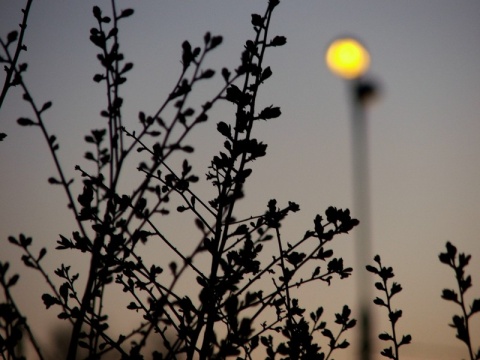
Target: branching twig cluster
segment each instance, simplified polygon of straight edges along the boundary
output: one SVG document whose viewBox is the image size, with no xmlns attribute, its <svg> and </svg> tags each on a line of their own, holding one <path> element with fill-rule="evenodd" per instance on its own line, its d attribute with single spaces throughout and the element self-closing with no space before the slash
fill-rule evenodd
<svg viewBox="0 0 480 360">
<path fill-rule="evenodd" d="M 444 289 L 442 293 L 442 299 L 456 303 L 461 309 L 461 314 L 453 316 L 450 326 L 456 329 L 456 337 L 463 342 L 467 346 L 470 359 L 475 360 L 480 359 L 480 347 L 475 354 L 472 342 L 470 327 L 469 327 L 472 316 L 476 313 L 480 312 L 480 298 L 474 299 L 469 307 L 464 295 L 472 285 L 472 280 L 471 276 L 465 274 L 465 269 L 472 256 L 464 253 L 457 253 L 457 248 L 449 242 L 446 243 L 446 252 L 439 255 L 439 259 L 442 263 L 447 265 L 454 270 L 458 288 L 458 291 L 451 289 Z"/>
<path fill-rule="evenodd" d="M 402 287 L 399 283 L 395 282 L 390 286 L 388 283 L 389 279 L 394 277 L 393 269 L 390 267 L 386 267 L 382 266 L 380 255 L 375 255 L 374 260 L 377 264 L 376 266 L 368 265 L 367 264 L 366 269 L 380 277 L 381 281 L 374 283 L 377 290 L 384 292 L 385 296 L 384 298 L 376 297 L 373 301 L 376 305 L 387 308 L 388 313 L 388 317 L 391 324 L 391 333 L 386 332 L 382 333 L 377 337 L 384 341 L 389 341 L 393 343 L 393 349 L 391 345 L 380 352 L 382 356 L 395 360 L 399 360 L 400 358 L 399 351 L 400 347 L 410 343 L 412 339 L 411 334 L 403 335 L 401 340 L 397 334 L 396 326 L 397 322 L 402 316 L 402 310 L 397 310 L 392 307 L 392 297 L 402 291 Z"/>
<path fill-rule="evenodd" d="M 6 74 L 0 95 L 0 110 L 9 90 L 13 87 L 18 85 L 20 81 L 20 74 L 27 70 L 27 63 L 19 63 L 20 55 L 22 51 L 27 51 L 27 47 L 24 43 L 24 38 L 27 26 L 28 17 L 33 0 L 27 0 L 25 7 L 22 9 L 23 15 L 22 21 L 19 25 L 20 29 L 20 33 L 16 30 L 12 31 L 7 35 L 5 40 L 0 37 L 0 46 L 2 50 L 0 57 L 0 64 L 3 63 L 7 64 L 4 69 Z M 0 132 L 0 142 L 7 136 L 7 134 Z M 16 43 L 14 52 L 12 50 L 12 46 Z"/>
<path fill-rule="evenodd" d="M 49 183 L 63 189 L 67 197 L 69 210 L 76 220 L 76 227 L 69 235 L 58 235 L 56 250 L 89 255 L 90 263 L 87 273 L 78 273 L 65 261 L 50 275 L 43 265 L 47 247 L 37 253 L 31 250 L 32 238 L 22 234 L 8 237 L 9 242 L 21 250 L 23 264 L 41 275 L 48 290 L 41 298 L 47 310 L 56 309 L 58 318 L 70 325 L 71 331 L 66 359 L 86 358 L 95 359 L 111 355 L 125 359 L 143 359 L 149 352 L 153 359 L 253 359 L 263 352 L 267 359 L 330 359 L 334 351 L 348 347 L 345 333 L 357 324 L 346 304 L 335 316 L 335 329 L 326 323 L 322 306 L 309 313 L 297 291 L 311 282 L 330 284 L 335 278 L 346 279 L 353 271 L 329 248 L 336 235 L 346 234 L 358 224 L 349 211 L 329 206 L 323 215 L 317 215 L 303 237 L 286 242 L 280 230 L 286 218 L 301 209 L 294 201 L 281 206 L 272 198 L 262 212 L 238 219 L 238 202 L 244 197 L 245 185 L 254 170 L 253 163 L 266 155 L 267 145 L 255 136 L 256 123 L 281 117 L 279 106 L 258 107 L 259 91 L 274 73 L 265 61 L 265 53 L 286 44 L 285 36 L 270 35 L 272 15 L 280 0 L 269 0 L 264 14 L 252 14 L 253 38 L 246 41 L 239 64 L 235 69 L 225 67 L 220 70 L 222 81 L 218 90 L 198 108 L 190 106 L 194 88 L 217 75 L 216 71 L 205 66 L 205 60 L 222 42 L 222 37 L 206 33 L 201 46 L 194 46 L 186 40 L 182 45 L 182 66 L 178 80 L 165 100 L 150 114 L 139 110 L 137 128 L 126 127 L 122 89 L 134 64 L 126 61 L 120 47 L 120 24 L 135 13 L 133 9 L 119 10 L 113 0 L 108 15 L 98 5 L 92 8 L 97 25 L 90 30 L 90 40 L 96 48 L 101 70 L 93 75 L 93 82 L 105 86 L 106 102 L 99 116 L 105 120 L 105 128 L 93 129 L 84 139 L 91 148 L 84 153 L 86 164 L 75 165 L 78 177 L 67 174 L 59 159 L 59 141 L 44 121 L 53 102 L 35 100 L 26 83 L 27 64 L 19 62 L 21 51 L 25 51 L 24 36 L 32 0 L 27 0 L 19 33 L 12 30 L 1 43 L 0 62 L 5 64 L 5 78 L 0 97 L 0 109 L 10 87 L 19 86 L 34 115 L 17 119 L 18 125 L 39 129 L 47 144 L 57 173 L 48 179 Z M 23 359 L 22 344 L 28 341 L 39 359 L 45 359 L 44 353 L 11 290 L 19 282 L 19 275 L 9 275 L 9 262 L 0 262 L 0 282 L 4 299 L 0 306 L 0 353 L 4 359 Z M 216 193 L 212 199 L 202 198 L 196 190 L 201 178 L 194 173 L 191 156 L 194 149 L 188 141 L 198 127 L 209 119 L 211 109 L 224 100 L 234 108 L 233 121 L 218 121 L 216 129 L 223 138 L 223 148 L 212 160 L 206 172 L 206 179 Z M 467 307 L 464 295 L 472 284 L 471 277 L 464 274 L 471 256 L 458 253 L 452 244 L 447 243 L 447 251 L 439 259 L 455 271 L 459 291 L 445 289 L 441 297 L 459 305 L 463 313 L 454 316 L 452 325 L 457 331 L 457 337 L 467 345 L 471 360 L 480 360 L 480 350 L 474 353 L 469 325 L 470 318 L 480 310 L 480 298 Z M 374 286 L 386 296 L 375 298 L 374 303 L 387 309 L 392 331 L 378 335 L 381 340 L 394 343 L 380 352 L 387 358 L 398 360 L 400 347 L 411 342 L 411 335 L 397 336 L 396 324 L 403 312 L 392 307 L 392 298 L 403 289 L 398 283 L 388 284 L 394 276 L 392 268 L 382 266 L 380 256 L 375 256 L 375 265 L 366 269 L 381 278 Z M 123 335 L 113 337 L 109 322 L 112 304 L 108 302 L 105 290 L 115 286 L 124 292 L 124 311 L 138 315 L 138 321 Z M 188 215 L 199 238 L 192 240 L 190 253 L 180 250 L 178 238 L 168 228 L 173 215 Z M 139 155 L 142 159 L 136 166 L 140 180 L 128 189 L 121 181 Z M 160 251 L 158 262 L 150 263 L 140 256 L 153 242 Z M 71 184 L 79 177 L 84 188 L 77 194 Z M 81 277 L 86 286 L 80 290 L 77 281 Z M 179 286 L 181 282 L 192 284 L 188 290 Z M 0 132 L 0 141 L 7 135 Z"/>
<path fill-rule="evenodd" d="M 165 101 L 151 114 L 139 111 L 140 130 L 127 128 L 124 123 L 121 89 L 134 65 L 125 61 L 119 42 L 119 24 L 134 13 L 133 9 L 118 10 L 115 1 L 111 1 L 111 14 L 107 16 L 99 6 L 92 7 L 97 24 L 90 32 L 90 40 L 96 46 L 102 71 L 93 76 L 94 82 L 105 85 L 107 106 L 100 113 L 107 127 L 93 130 L 84 140 L 95 149 L 85 152 L 85 159 L 94 164 L 75 166 L 83 182 L 83 190 L 77 195 L 71 186 L 75 178 L 66 174 L 58 158 L 59 141 L 46 127 L 44 119 L 53 102 L 38 103 L 27 87 L 24 74 L 26 66 L 16 64 L 18 57 L 7 56 L 8 74 L 23 91 L 25 100 L 33 110 L 33 118 L 22 117 L 17 120 L 19 125 L 39 128 L 49 147 L 58 174 L 47 181 L 64 189 L 78 227 L 69 235 L 59 235 L 56 250 L 80 252 L 91 255 L 88 274 L 76 274 L 70 265 L 62 264 L 54 273 L 61 286 L 55 285 L 41 263 L 48 250 L 43 247 L 37 256 L 30 251 L 31 238 L 24 235 L 9 238 L 10 242 L 23 250 L 23 263 L 42 275 L 50 290 L 41 297 L 47 309 L 57 309 L 58 317 L 70 323 L 72 328 L 67 359 L 75 359 L 82 348 L 85 358 L 96 358 L 113 352 L 125 359 L 142 359 L 150 339 L 161 339 L 162 346 L 151 353 L 154 359 L 176 359 L 179 355 L 191 359 L 223 359 L 233 356 L 251 360 L 261 344 L 269 360 L 278 357 L 297 359 L 329 359 L 334 350 L 346 348 L 349 344 L 342 336 L 356 324 L 347 305 L 335 316 L 339 331 L 330 330 L 321 318 L 321 306 L 306 319 L 295 289 L 313 281 L 330 283 L 334 277 L 347 278 L 353 271 L 328 248 L 334 236 L 347 233 L 359 223 L 348 211 L 331 207 L 314 219 L 314 228 L 297 241 L 287 242 L 282 238 L 281 225 L 289 214 L 299 211 L 299 207 L 294 201 L 281 208 L 274 199 L 268 202 L 265 212 L 242 219 L 236 218 L 236 204 L 244 195 L 244 185 L 253 171 L 253 162 L 266 155 L 267 145 L 254 136 L 255 124 L 280 117 L 282 111 L 276 106 L 257 109 L 260 88 L 272 75 L 272 69 L 264 64 L 265 52 L 286 43 L 285 36 L 270 36 L 272 13 L 280 1 L 270 0 L 264 15 L 254 14 L 250 17 L 255 36 L 246 42 L 239 66 L 234 69 L 222 68 L 223 86 L 197 110 L 189 105 L 193 88 L 216 75 L 215 70 L 205 67 L 205 60 L 222 42 L 222 37 L 205 33 L 202 46 L 196 47 L 185 41 L 182 45 L 182 69 L 176 84 Z M 224 149 L 214 156 L 206 175 L 216 193 L 213 199 L 202 199 L 194 189 L 200 178 L 194 174 L 189 158 L 194 149 L 187 141 L 196 127 L 208 120 L 211 108 L 219 101 L 227 101 L 235 107 L 234 122 L 219 121 L 216 128 L 224 138 Z M 6 277 L 8 263 L 1 263 L 1 282 L 7 298 L 0 315 L 9 320 L 1 323 L 0 352 L 16 359 L 15 349 L 20 342 L 21 328 L 26 328 L 40 358 L 42 353 L 8 290 L 18 281 L 18 276 Z M 106 289 L 112 286 L 120 287 L 126 295 L 125 310 L 140 314 L 139 323 L 127 334 L 112 339 L 109 327 L 109 307 L 105 297 Z M 172 212 L 191 214 L 200 238 L 190 254 L 179 251 L 176 237 L 167 234 L 165 224 Z M 132 189 L 120 187 L 120 179 L 138 153 L 144 158 L 136 168 L 144 176 Z M 139 254 L 154 240 L 162 245 L 162 252 L 171 256 L 161 258 L 158 263 L 146 263 Z M 186 277 L 196 285 L 197 298 L 177 285 Z M 315 336 L 317 332 L 327 339 L 329 351 L 325 352 Z M 17 38 L 10 34 L 4 48 L 6 52 Z M 84 290 L 78 289 L 77 279 L 86 277 Z M 267 247 L 273 256 L 269 261 L 261 256 Z M 208 266 L 196 259 L 208 258 Z M 17 48 L 23 48 L 20 35 Z M 174 207 L 172 199 L 182 204 Z"/>
</svg>

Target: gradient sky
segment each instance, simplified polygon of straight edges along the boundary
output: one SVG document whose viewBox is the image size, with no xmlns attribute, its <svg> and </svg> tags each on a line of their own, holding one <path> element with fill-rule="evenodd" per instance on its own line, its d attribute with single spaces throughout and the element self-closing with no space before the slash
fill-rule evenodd
<svg viewBox="0 0 480 360">
<path fill-rule="evenodd" d="M 474 255 L 469 269 L 474 285 L 469 298 L 480 296 L 480 66 L 480 2 L 476 0 L 395 1 L 375 0 L 284 0 L 274 13 L 271 35 L 285 35 L 289 41 L 285 47 L 271 50 L 266 59 L 275 74 L 264 87 L 260 97 L 261 104 L 281 106 L 283 117 L 259 126 L 257 135 L 269 145 L 267 157 L 257 161 L 242 209 L 259 212 L 272 197 L 283 203 L 289 200 L 299 203 L 302 211 L 291 217 L 285 226 L 285 235 L 297 238 L 312 226 L 312 218 L 330 205 L 352 208 L 351 139 L 346 84 L 329 72 L 324 63 L 324 53 L 330 41 L 339 35 L 352 34 L 364 41 L 372 56 L 371 76 L 381 85 L 381 95 L 368 111 L 369 130 L 373 252 L 394 268 L 397 280 L 405 290 L 397 296 L 395 305 L 404 311 L 399 331 L 413 334 L 414 344 L 404 348 L 404 359 L 458 359 L 467 355 L 448 324 L 457 308 L 440 299 L 441 289 L 455 286 L 452 273 L 436 257 L 450 239 L 460 250 Z M 244 41 L 251 36 L 250 13 L 263 13 L 267 2 L 256 0 L 204 0 L 164 1 L 145 0 L 135 2 L 135 14 L 120 27 L 121 45 L 127 60 L 136 64 L 123 91 L 127 127 L 136 127 L 138 111 L 153 112 L 170 90 L 180 71 L 181 42 L 186 39 L 200 45 L 205 31 L 224 35 L 224 43 L 207 61 L 213 68 L 236 67 Z M 33 2 L 26 38 L 28 51 L 21 60 L 30 63 L 25 79 L 38 102 L 53 100 L 54 107 L 48 112 L 47 124 L 59 140 L 62 162 L 70 175 L 76 163 L 84 164 L 84 137 L 91 129 L 105 126 L 98 114 L 103 107 L 103 87 L 94 84 L 91 77 L 100 69 L 95 56 L 97 51 L 88 39 L 89 29 L 95 25 L 91 10 L 97 2 L 107 9 L 107 2 L 42 0 Z M 34 237 L 36 247 L 47 246 L 53 250 L 58 234 L 71 234 L 72 222 L 66 213 L 66 200 L 59 188 L 48 185 L 47 178 L 55 174 L 54 166 L 39 132 L 31 128 L 21 128 L 15 123 L 18 117 L 32 115 L 15 88 L 9 94 L 0 113 L 0 131 L 9 135 L 0 145 L 0 260 L 15 262 L 21 254 L 7 243 L 7 236 L 23 232 Z M 191 139 L 196 148 L 196 171 L 200 176 L 222 141 L 213 131 L 217 121 L 232 118 L 232 108 L 222 105 L 211 120 Z M 354 277 L 331 287 L 311 290 L 330 312 L 339 311 L 337 299 L 355 306 L 355 281 Z M 0 35 L 3 39 L 21 20 L 20 10 L 24 1 L 0 0 Z M 350 264 L 355 264 L 353 236 L 338 239 L 333 249 Z M 32 287 L 28 283 L 17 290 L 23 305 L 33 309 L 41 303 L 40 296 L 46 289 L 32 290 L 36 298 L 23 296 Z M 377 333 L 387 329 L 382 309 L 375 309 L 378 318 Z M 480 340 L 480 320 L 477 315 L 472 337 Z M 52 251 L 50 257 L 52 270 L 63 260 Z M 347 351 L 336 355 L 337 360 L 352 359 L 352 353 Z M 130 1 L 118 1 L 120 9 L 131 5 Z M 38 316 L 55 318 L 54 312 Z M 35 273 L 30 279 L 40 280 Z"/>
</svg>

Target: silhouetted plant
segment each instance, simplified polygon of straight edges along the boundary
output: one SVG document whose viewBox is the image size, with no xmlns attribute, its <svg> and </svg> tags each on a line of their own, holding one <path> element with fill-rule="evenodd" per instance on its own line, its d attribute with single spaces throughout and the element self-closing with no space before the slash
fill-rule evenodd
<svg viewBox="0 0 480 360">
<path fill-rule="evenodd" d="M 375 255 L 374 260 L 378 265 L 367 265 L 366 269 L 380 277 L 381 281 L 375 283 L 376 289 L 384 293 L 385 297 L 384 298 L 376 297 L 373 301 L 376 305 L 387 308 L 388 313 L 388 317 L 391 324 L 391 333 L 385 332 L 378 335 L 379 339 L 386 341 L 391 341 L 394 345 L 383 349 L 380 354 L 388 358 L 396 360 L 400 359 L 399 351 L 400 347 L 411 342 L 412 338 L 409 334 L 402 336 L 400 341 L 396 331 L 396 324 L 402 315 L 402 310 L 393 309 L 392 304 L 392 297 L 402 291 L 400 283 L 394 282 L 389 286 L 389 279 L 393 279 L 394 275 L 392 267 L 386 267 L 382 266 L 380 255 Z"/>
<path fill-rule="evenodd" d="M 264 212 L 237 219 L 235 209 L 237 203 L 244 195 L 244 185 L 252 171 L 252 162 L 266 155 L 267 145 L 254 137 L 253 129 L 258 120 L 269 120 L 281 116 L 280 108 L 274 105 L 258 110 L 257 102 L 260 86 L 272 76 L 271 68 L 263 64 L 265 52 L 286 43 L 285 36 L 269 36 L 272 13 L 280 1 L 270 0 L 265 14 L 252 14 L 253 39 L 246 41 L 240 64 L 236 69 L 222 68 L 223 86 L 198 110 L 188 105 L 194 86 L 217 75 L 214 69 L 204 68 L 204 60 L 222 41 L 222 37 L 205 33 L 203 46 L 196 47 L 185 41 L 182 45 L 182 71 L 173 90 L 153 114 L 139 113 L 140 129 L 129 129 L 123 124 L 121 88 L 134 64 L 125 61 L 119 45 L 119 23 L 134 13 L 132 9 L 117 10 L 115 0 L 109 17 L 96 5 L 92 11 L 98 25 L 90 30 L 90 40 L 99 50 L 98 57 L 103 70 L 93 76 L 93 80 L 106 86 L 107 104 L 100 114 L 106 121 L 106 128 L 94 129 L 84 140 L 95 149 L 85 152 L 85 159 L 93 163 L 94 167 L 76 165 L 76 169 L 83 180 L 83 191 L 76 196 L 72 187 L 74 179 L 65 173 L 58 156 L 59 141 L 45 126 L 44 119 L 53 102 L 37 103 L 24 81 L 25 66 L 17 66 L 10 56 L 5 61 L 34 113 L 33 119 L 25 117 L 18 118 L 18 125 L 38 127 L 46 140 L 55 164 L 57 175 L 48 178 L 49 183 L 61 186 L 67 195 L 69 208 L 75 217 L 77 228 L 70 236 L 60 235 L 56 250 L 71 250 L 91 254 L 88 274 L 77 274 L 64 262 L 54 273 L 61 283 L 58 288 L 40 263 L 48 251 L 43 247 L 37 256 L 30 251 L 31 238 L 22 234 L 9 237 L 10 243 L 21 248 L 24 265 L 40 273 L 51 290 L 41 297 L 47 309 L 57 308 L 59 318 L 71 323 L 72 329 L 67 359 L 75 359 L 80 348 L 85 350 L 90 360 L 115 351 L 123 359 L 142 359 L 148 340 L 156 336 L 162 339 L 165 350 L 152 352 L 153 359 L 176 359 L 179 355 L 191 359 L 224 359 L 230 357 L 252 359 L 261 344 L 269 359 L 329 359 L 334 350 L 346 348 L 350 344 L 341 337 L 356 324 L 346 304 L 334 320 L 340 330 L 334 332 L 321 317 L 324 309 L 320 307 L 307 318 L 295 290 L 312 281 L 331 283 L 333 277 L 348 278 L 353 270 L 334 257 L 328 243 L 337 235 L 347 233 L 359 223 L 348 211 L 329 206 L 324 217 L 317 214 L 310 229 L 299 240 L 284 242 L 280 229 L 285 218 L 300 208 L 294 201 L 281 208 L 274 199 L 269 201 Z M 234 123 L 218 122 L 217 130 L 224 138 L 224 149 L 214 156 L 206 175 L 216 192 L 214 199 L 204 200 L 193 190 L 199 179 L 187 157 L 195 150 L 186 142 L 193 129 L 208 120 L 210 110 L 218 101 L 227 101 L 235 106 Z M 25 326 L 32 343 L 36 343 L 9 291 L 18 279 L 17 275 L 7 279 L 8 263 L 1 263 L 2 286 L 7 296 L 0 315 L 4 318 L 0 348 L 6 357 L 17 358 L 14 349 L 20 338 L 18 326 Z M 113 339 L 109 334 L 108 307 L 105 298 L 105 288 L 118 285 L 128 297 L 125 303 L 128 311 L 139 313 L 141 320 L 129 333 Z M 190 255 L 177 250 L 178 239 L 167 236 L 163 229 L 172 209 L 178 212 L 192 214 L 200 239 Z M 140 255 L 143 246 L 147 246 L 154 238 L 176 257 L 159 261 L 168 262 L 169 274 L 164 271 L 165 263 L 147 264 Z M 143 178 L 131 190 L 120 186 L 120 181 L 136 153 L 146 155 L 137 167 Z M 197 284 L 196 297 L 176 285 L 185 277 Z M 314 337 L 317 332 L 327 339 L 328 351 L 323 349 Z M 82 276 L 87 277 L 84 291 L 78 290 L 77 281 Z M 272 260 L 265 260 L 260 256 L 267 247 Z M 35 346 L 36 354 L 43 359 L 41 349 Z M 181 205 L 172 205 L 172 199 L 178 199 Z M 208 259 L 207 263 L 199 261 L 199 257 Z"/>
<path fill-rule="evenodd" d="M 27 0 L 24 10 L 22 8 L 23 16 L 21 24 L 19 24 L 20 29 L 20 33 L 16 30 L 9 32 L 5 40 L 0 37 L 0 43 L 3 53 L 0 54 L 0 63 L 5 63 L 7 64 L 4 69 L 6 74 L 0 95 L 0 110 L 8 91 L 10 88 L 19 84 L 21 74 L 27 69 L 27 63 L 22 63 L 17 66 L 21 51 L 27 51 L 27 47 L 25 46 L 23 41 L 30 9 L 33 0 Z M 8 135 L 4 133 L 0 133 L 0 142 Z M 15 49 L 13 52 L 11 48 L 16 43 Z"/>
<path fill-rule="evenodd" d="M 471 360 L 476 360 L 480 359 L 480 347 L 475 354 L 473 347 L 469 325 L 470 319 L 475 313 L 480 312 L 480 298 L 474 299 L 469 307 L 464 295 L 472 285 L 472 280 L 471 276 L 465 274 L 465 269 L 472 256 L 464 253 L 457 253 L 457 248 L 448 241 L 446 244 L 446 252 L 439 255 L 439 260 L 454 270 L 458 288 L 458 292 L 452 289 L 444 289 L 442 293 L 442 298 L 455 303 L 461 307 L 461 314 L 453 316 L 450 326 L 456 329 L 456 337 L 467 345 L 469 355 Z"/>
<path fill-rule="evenodd" d="M 19 278 L 18 273 L 7 279 L 7 271 L 9 267 L 8 263 L 4 264 L 0 262 L 0 283 L 4 291 L 6 301 L 0 304 L 0 351 L 5 359 L 5 354 L 9 354 L 14 358 L 23 358 L 18 353 L 17 349 L 21 343 L 23 335 L 23 326 L 25 323 L 24 319 L 20 314 L 10 292 L 10 288 L 16 284 Z"/>
<path fill-rule="evenodd" d="M 69 264 L 63 263 L 54 272 L 56 283 L 42 265 L 48 248 L 41 248 L 38 254 L 31 251 L 32 238 L 23 234 L 8 237 L 9 242 L 21 249 L 23 265 L 40 273 L 49 289 L 42 297 L 45 308 L 57 310 L 57 316 L 72 327 L 66 359 L 81 357 L 96 359 L 112 354 L 123 359 L 142 359 L 151 341 L 161 344 L 152 353 L 152 359 L 223 359 L 227 358 L 252 359 L 263 350 L 267 359 L 330 359 L 334 351 L 350 346 L 344 334 L 357 324 L 346 304 L 335 316 L 335 328 L 327 326 L 322 305 L 308 315 L 296 291 L 312 281 L 330 283 L 336 277 L 343 279 L 351 276 L 352 268 L 344 265 L 342 258 L 334 258 L 330 243 L 336 235 L 347 233 L 360 223 L 348 211 L 332 207 L 314 218 L 312 227 L 299 239 L 285 242 L 280 229 L 286 217 L 300 209 L 294 201 L 281 206 L 273 199 L 266 204 L 265 211 L 237 219 L 236 205 L 244 195 L 244 186 L 253 171 L 253 162 L 266 155 L 267 145 L 255 137 L 253 130 L 258 121 L 279 118 L 281 109 L 274 105 L 258 109 L 259 88 L 272 76 L 272 69 L 264 64 L 265 52 L 285 44 L 286 37 L 269 35 L 272 14 L 280 0 L 269 0 L 265 13 L 251 15 L 254 37 L 246 42 L 239 66 L 235 69 L 221 68 L 223 82 L 218 91 L 196 109 L 189 106 L 194 87 L 215 76 L 217 71 L 204 67 L 205 58 L 222 43 L 222 37 L 206 33 L 202 45 L 197 47 L 186 41 L 182 43 L 182 69 L 176 84 L 163 103 L 151 115 L 139 110 L 139 129 L 126 128 L 123 119 L 123 99 L 120 91 L 133 64 L 125 61 L 119 45 L 119 23 L 135 13 L 132 9 L 117 10 L 116 1 L 111 1 L 111 16 L 106 15 L 97 5 L 92 10 L 98 25 L 90 30 L 90 40 L 97 48 L 102 71 L 93 76 L 94 82 L 105 85 L 106 105 L 100 114 L 107 127 L 93 130 L 84 139 L 93 149 L 84 153 L 87 164 L 74 167 L 83 181 L 82 193 L 76 194 L 72 186 L 74 179 L 65 172 L 59 160 L 59 140 L 46 128 L 44 120 L 52 101 L 38 103 L 24 80 L 27 64 L 18 64 L 20 52 L 26 50 L 23 39 L 32 0 L 27 0 L 19 33 L 13 30 L 0 43 L 3 51 L 0 61 L 6 64 L 6 75 L 0 98 L 0 109 L 10 87 L 17 86 L 22 89 L 24 99 L 33 110 L 33 118 L 21 117 L 17 121 L 20 126 L 39 128 L 46 141 L 55 164 L 56 175 L 49 178 L 48 183 L 62 187 L 68 199 L 68 206 L 76 221 L 76 229 L 69 235 L 58 235 L 57 251 L 69 250 L 91 255 L 87 274 L 76 273 Z M 8 275 L 9 262 L 0 262 L 0 282 L 4 295 L 0 308 L 0 352 L 5 359 L 23 359 L 22 346 L 28 340 L 39 358 L 44 359 L 43 352 L 11 291 L 20 279 L 18 275 Z M 195 149 L 187 142 L 194 129 L 208 120 L 211 108 L 221 101 L 231 102 L 235 110 L 233 121 L 218 121 L 216 130 L 224 137 L 223 148 L 211 161 L 205 177 L 216 193 L 213 199 L 202 199 L 194 188 L 200 180 L 188 158 Z M 459 254 L 454 246 L 447 242 L 447 252 L 440 254 L 440 260 L 455 270 L 459 291 L 444 289 L 442 297 L 459 305 L 463 315 L 454 315 L 452 325 L 457 331 L 457 337 L 468 346 L 471 360 L 480 360 L 480 350 L 474 355 L 468 323 L 473 314 L 480 311 L 480 299 L 474 299 L 468 310 L 463 294 L 471 287 L 471 278 L 463 273 L 471 255 Z M 403 312 L 392 308 L 391 299 L 403 289 L 398 283 L 388 284 L 394 276 L 392 268 L 382 266 L 380 256 L 375 256 L 376 265 L 366 268 L 382 279 L 374 285 L 385 294 L 385 299 L 378 297 L 373 302 L 387 309 L 392 328 L 378 337 L 394 344 L 380 352 L 384 357 L 399 360 L 399 348 L 412 340 L 410 335 L 397 336 L 395 326 Z M 109 327 L 109 305 L 105 296 L 106 288 L 116 286 L 124 291 L 126 311 L 139 314 L 139 322 L 117 338 L 112 337 Z M 188 254 L 177 249 L 179 239 L 165 233 L 172 212 L 190 214 L 199 237 Z M 141 256 L 142 250 L 154 241 L 163 245 L 159 263 L 146 263 Z M 130 189 L 120 182 L 138 155 L 143 157 L 136 167 L 142 178 Z M 84 291 L 79 290 L 77 281 L 81 276 L 86 279 Z M 181 289 L 179 283 L 186 278 L 191 289 Z M 319 338 L 327 343 L 324 349 Z M 272 257 L 265 261 L 264 253 Z"/>
</svg>

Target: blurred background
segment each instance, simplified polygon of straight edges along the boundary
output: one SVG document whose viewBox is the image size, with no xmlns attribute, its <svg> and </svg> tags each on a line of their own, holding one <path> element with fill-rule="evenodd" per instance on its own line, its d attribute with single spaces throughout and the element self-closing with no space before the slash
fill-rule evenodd
<svg viewBox="0 0 480 360">
<path fill-rule="evenodd" d="M 330 73 L 324 62 L 325 51 L 332 40 L 347 33 L 363 40 L 373 58 L 369 74 L 379 84 L 380 94 L 367 110 L 369 146 L 372 255 L 380 254 L 384 263 L 392 267 L 404 290 L 394 298 L 394 306 L 404 311 L 398 325 L 400 334 L 411 333 L 414 343 L 402 348 L 404 360 L 466 358 L 465 346 L 455 338 L 455 330 L 447 325 L 458 308 L 440 298 L 442 288 L 456 288 L 453 272 L 437 260 L 448 240 L 473 257 L 467 273 L 472 274 L 474 287 L 467 294 L 469 300 L 480 295 L 480 71 L 480 2 L 475 0 L 399 1 L 368 0 L 304 1 L 282 1 L 274 13 L 270 34 L 287 36 L 287 46 L 271 49 L 265 60 L 274 73 L 260 94 L 260 104 L 281 106 L 282 117 L 258 125 L 256 136 L 268 144 L 267 157 L 257 161 L 241 207 L 247 213 L 262 212 L 271 197 L 283 204 L 290 200 L 298 203 L 302 211 L 290 216 L 283 229 L 285 238 L 297 239 L 313 226 L 313 218 L 331 205 L 341 208 L 353 208 L 350 109 L 347 84 Z M 267 1 L 202 0 L 166 1 L 143 0 L 138 2 L 118 1 L 119 8 L 134 6 L 135 14 L 120 25 L 121 50 L 135 65 L 123 90 L 126 128 L 138 128 L 137 112 L 154 113 L 172 88 L 181 70 L 181 43 L 186 39 L 201 46 L 205 31 L 223 35 L 225 41 L 206 61 L 214 69 L 237 67 L 244 41 L 253 36 L 249 15 L 264 12 Z M 30 65 L 24 77 L 37 102 L 54 101 L 46 116 L 46 124 L 60 142 L 60 157 L 66 172 L 74 177 L 74 164 L 86 164 L 84 136 L 92 129 L 106 127 L 98 113 L 105 108 L 104 88 L 91 80 L 100 69 L 96 59 L 97 49 L 89 40 L 89 29 L 95 25 L 91 7 L 98 4 L 108 10 L 107 1 L 33 1 L 25 39 L 28 50 L 20 59 Z M 49 185 L 46 179 L 57 174 L 39 129 L 18 127 L 16 119 L 33 115 L 17 89 L 11 89 L 0 112 L 0 131 L 9 134 L 0 145 L 0 260 L 12 262 L 12 272 L 21 272 L 21 284 L 15 288 L 20 304 L 44 342 L 58 327 L 55 310 L 46 312 L 39 296 L 49 289 L 35 285 L 44 283 L 37 274 L 23 269 L 19 251 L 8 243 L 7 237 L 22 232 L 34 238 L 34 248 L 48 247 L 47 268 L 54 270 L 69 255 L 53 251 L 59 234 L 69 235 L 74 227 L 62 189 Z M 332 247 L 355 271 L 351 278 L 310 289 L 307 299 L 323 305 L 328 313 L 339 312 L 344 302 L 356 310 L 356 270 L 354 239 L 354 232 L 333 243 Z M 202 177 L 223 139 L 214 130 L 218 121 L 232 121 L 234 108 L 225 103 L 217 108 L 209 122 L 190 138 L 195 150 L 194 170 Z M 25 1 L 2 0 L 0 6 L 0 35 L 4 40 L 9 31 L 18 29 Z M 336 353 L 335 360 L 356 359 L 358 330 L 349 335 L 352 348 Z M 384 310 L 376 307 L 373 311 L 375 334 L 389 330 Z M 480 346 L 480 318 L 473 321 L 472 334 L 476 347 Z M 78 272 L 88 263 L 88 258 L 67 259 Z M 206 84 L 199 97 L 213 93 L 222 80 Z M 375 360 L 385 344 L 377 340 L 374 345 Z M 373 275 L 369 285 L 374 294 Z M 158 256 L 160 264 L 170 262 Z"/>
</svg>

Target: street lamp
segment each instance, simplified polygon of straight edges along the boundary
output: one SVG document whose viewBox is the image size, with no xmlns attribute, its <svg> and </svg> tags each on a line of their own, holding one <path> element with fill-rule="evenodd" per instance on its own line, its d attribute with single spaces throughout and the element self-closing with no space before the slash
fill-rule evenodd
<svg viewBox="0 0 480 360">
<path fill-rule="evenodd" d="M 328 48 L 326 55 L 326 61 L 329 68 L 333 73 L 341 77 L 349 80 L 358 78 L 365 74 L 369 67 L 370 63 L 370 55 L 363 45 L 358 40 L 351 38 L 340 38 L 333 41 Z"/>
<path fill-rule="evenodd" d="M 370 294 L 365 266 L 371 261 L 370 205 L 369 186 L 368 153 L 367 120 L 365 113 L 367 102 L 375 93 L 375 86 L 373 82 L 367 80 L 363 77 L 368 70 L 370 63 L 370 56 L 367 50 L 358 40 L 348 37 L 335 39 L 327 49 L 325 61 L 330 70 L 336 75 L 346 80 L 349 88 L 352 110 L 351 122 L 352 126 L 352 154 L 353 176 L 353 194 L 354 198 L 353 205 L 354 215 L 360 219 L 360 225 L 355 231 L 356 254 L 358 281 L 358 297 L 360 313 L 360 340 L 359 338 L 360 360 L 371 360 L 371 337 Z"/>
</svg>

